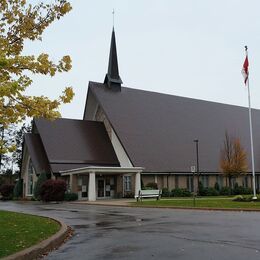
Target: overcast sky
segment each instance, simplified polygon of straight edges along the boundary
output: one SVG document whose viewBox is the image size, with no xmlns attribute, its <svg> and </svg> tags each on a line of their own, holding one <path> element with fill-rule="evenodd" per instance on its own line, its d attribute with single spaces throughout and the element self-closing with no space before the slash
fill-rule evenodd
<svg viewBox="0 0 260 260">
<path fill-rule="evenodd" d="M 251 99 L 253 107 L 260 108 L 260 0 L 222 0 L 215 1 L 205 0 L 109 0 L 71 0 L 73 10 L 62 19 L 54 23 L 45 31 L 42 42 L 27 43 L 24 52 L 30 54 L 49 53 L 52 59 L 56 61 L 64 55 L 69 54 L 73 61 L 73 69 L 68 73 L 59 74 L 53 78 L 42 76 L 33 77 L 34 81 L 33 85 L 28 89 L 27 94 L 36 95 L 45 95 L 51 98 L 57 97 L 66 86 L 73 86 L 75 93 L 75 98 L 71 104 L 62 106 L 61 111 L 63 117 L 82 119 L 88 85 L 88 81 L 103 82 L 107 68 L 112 27 L 112 10 L 115 9 L 115 27 L 120 75 L 124 86 L 182 96 L 243 106 L 247 106 L 247 91 L 243 84 L 241 69 L 245 57 L 244 45 L 248 45 L 249 51 Z"/>
</svg>

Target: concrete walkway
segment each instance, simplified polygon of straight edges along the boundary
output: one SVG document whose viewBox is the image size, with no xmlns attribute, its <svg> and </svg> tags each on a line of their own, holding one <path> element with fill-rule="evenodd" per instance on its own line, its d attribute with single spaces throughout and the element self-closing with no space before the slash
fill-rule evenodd
<svg viewBox="0 0 260 260">
<path fill-rule="evenodd" d="M 137 201 L 134 199 L 108 199 L 106 200 L 100 200 L 92 201 L 82 200 L 71 202 L 71 204 L 75 204 L 90 205 L 96 205 L 113 206 L 129 206 L 130 204 L 131 203 Z"/>
</svg>

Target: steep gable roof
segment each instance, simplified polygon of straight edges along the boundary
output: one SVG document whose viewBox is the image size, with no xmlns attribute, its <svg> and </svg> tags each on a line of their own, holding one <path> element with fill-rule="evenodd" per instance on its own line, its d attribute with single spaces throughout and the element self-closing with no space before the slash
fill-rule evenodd
<svg viewBox="0 0 260 260">
<path fill-rule="evenodd" d="M 243 107 L 199 100 L 122 87 L 121 92 L 115 92 L 108 89 L 105 85 L 100 83 L 90 82 L 89 88 L 100 104 L 134 166 L 140 166 L 145 167 L 146 171 L 161 172 L 189 172 L 192 165 L 196 165 L 196 156 L 194 139 L 199 139 L 199 151 L 200 169 L 204 172 L 219 172 L 219 162 L 220 150 L 223 144 L 225 131 L 240 138 L 242 144 L 246 149 L 248 153 L 248 163 L 250 166 L 250 160 L 248 114 L 248 109 Z M 260 110 L 253 110 L 253 126 L 255 145 L 256 171 L 260 171 L 260 153 Z"/>
<path fill-rule="evenodd" d="M 24 137 L 24 141 L 30 155 L 31 160 L 35 170 L 37 174 L 41 173 L 42 172 L 50 173 L 50 166 L 40 138 L 39 134 L 36 134 L 26 133 Z"/>
<path fill-rule="evenodd" d="M 49 162 L 53 172 L 58 172 L 62 170 L 65 170 L 93 165 L 120 166 L 116 156 L 103 123 L 99 122 L 68 119 L 57 119 L 53 121 L 42 119 L 35 119 L 36 133 L 37 131 L 40 137 Z"/>
</svg>

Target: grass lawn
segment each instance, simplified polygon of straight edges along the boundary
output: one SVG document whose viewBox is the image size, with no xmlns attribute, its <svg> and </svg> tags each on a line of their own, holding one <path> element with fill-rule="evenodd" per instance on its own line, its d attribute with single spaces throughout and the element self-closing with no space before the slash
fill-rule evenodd
<svg viewBox="0 0 260 260">
<path fill-rule="evenodd" d="M 60 229 L 60 225 L 56 221 L 46 218 L 35 216 L 19 213 L 3 211 L 0 211 L 0 258 L 14 253 L 36 244 L 41 241 L 47 238 L 56 233 Z"/>
<path fill-rule="evenodd" d="M 196 198 L 195 207 L 216 208 L 245 208 L 260 209 L 260 201 L 254 202 L 240 202 L 232 201 L 232 198 L 228 197 L 223 197 L 219 198 L 215 197 L 207 197 L 205 198 Z M 149 199 L 149 200 L 144 199 L 143 202 L 136 202 L 132 204 L 139 206 L 143 206 L 174 207 L 193 207 L 193 198 L 176 198 L 174 199 L 162 199 L 158 201 Z"/>
</svg>

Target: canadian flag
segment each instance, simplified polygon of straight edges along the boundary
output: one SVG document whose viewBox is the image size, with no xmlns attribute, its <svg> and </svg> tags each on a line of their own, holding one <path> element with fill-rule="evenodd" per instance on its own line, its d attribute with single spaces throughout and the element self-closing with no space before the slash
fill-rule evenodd
<svg viewBox="0 0 260 260">
<path fill-rule="evenodd" d="M 249 67 L 248 57 L 247 54 L 242 68 L 242 71 L 241 71 L 244 78 L 244 82 L 246 86 L 247 84 L 249 73 L 248 67 Z"/>
</svg>

